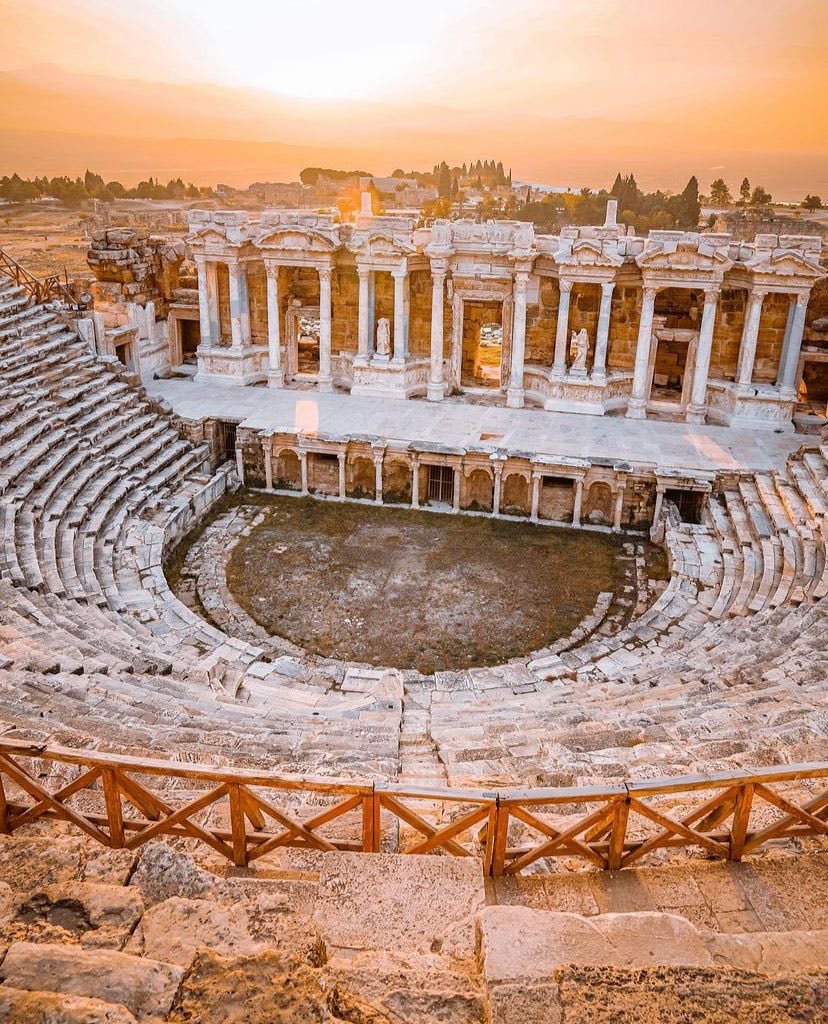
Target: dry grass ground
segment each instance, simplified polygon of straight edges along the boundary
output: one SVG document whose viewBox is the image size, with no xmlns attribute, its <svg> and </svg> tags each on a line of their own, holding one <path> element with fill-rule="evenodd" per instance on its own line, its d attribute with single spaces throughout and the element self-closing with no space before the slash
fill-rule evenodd
<svg viewBox="0 0 828 1024">
<path fill-rule="evenodd" d="M 542 527 L 483 518 L 277 497 L 267 502 L 265 520 L 235 547 L 227 568 L 228 585 L 239 604 L 266 629 L 322 656 L 428 671 L 498 663 L 533 651 L 568 633 L 593 609 L 599 593 L 618 590 L 624 551 L 622 538 L 602 533 Z"/>
<path fill-rule="evenodd" d="M 27 270 L 38 277 L 66 271 L 69 277 L 92 277 L 86 262 L 88 243 L 83 230 L 83 211 L 66 209 L 45 204 L 0 206 L 0 248 L 4 249 Z"/>
</svg>

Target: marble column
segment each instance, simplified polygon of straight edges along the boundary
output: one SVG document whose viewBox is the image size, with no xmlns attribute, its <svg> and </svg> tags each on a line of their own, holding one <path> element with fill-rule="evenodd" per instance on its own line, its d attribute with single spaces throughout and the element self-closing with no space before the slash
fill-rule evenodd
<svg viewBox="0 0 828 1024">
<path fill-rule="evenodd" d="M 268 387 L 284 387 L 284 374 L 281 363 L 281 346 L 279 284 L 279 266 L 268 264 L 266 268 L 268 352 L 269 358 Z"/>
<path fill-rule="evenodd" d="M 309 493 L 308 482 L 308 470 L 307 459 L 308 453 L 301 449 L 298 453 L 300 461 L 300 475 L 301 485 L 300 490 L 302 495 L 306 495 Z"/>
<path fill-rule="evenodd" d="M 517 271 L 514 276 L 513 295 L 513 320 L 510 382 L 507 392 L 507 406 L 511 408 L 522 408 L 524 403 L 524 391 L 523 382 L 525 355 L 527 289 L 529 274 L 525 271 Z"/>
<path fill-rule="evenodd" d="M 596 336 L 596 344 L 591 378 L 595 383 L 602 384 L 606 382 L 606 364 L 608 348 L 612 297 L 615 286 L 613 282 L 606 282 L 601 284 L 601 301 Z"/>
<path fill-rule="evenodd" d="M 406 282 L 409 274 L 406 267 L 396 269 L 391 273 L 394 280 L 394 312 L 393 335 L 393 351 L 392 360 L 396 365 L 405 363 L 407 353 L 406 322 Z"/>
<path fill-rule="evenodd" d="M 661 513 L 665 489 L 657 485 L 654 511 L 652 525 L 656 526 Z"/>
<path fill-rule="evenodd" d="M 208 260 L 206 264 L 207 295 L 210 321 L 209 338 L 210 347 L 221 345 L 221 331 L 219 305 L 218 270 L 218 263 Z"/>
<path fill-rule="evenodd" d="M 331 292 L 331 282 L 332 270 L 330 266 L 321 266 L 318 268 L 319 282 L 320 332 L 319 349 L 319 362 L 318 387 L 319 391 L 333 391 L 333 379 L 331 369 L 331 331 L 332 327 Z"/>
<path fill-rule="evenodd" d="M 461 485 L 462 466 L 454 466 L 453 487 L 452 511 L 456 513 L 459 512 L 460 507 Z"/>
<path fill-rule="evenodd" d="M 552 372 L 553 376 L 560 379 L 566 375 L 567 367 L 567 349 L 569 341 L 569 321 L 570 299 L 573 282 L 566 280 L 559 280 L 560 294 Z"/>
<path fill-rule="evenodd" d="M 539 513 L 539 505 L 540 491 L 541 475 L 538 471 L 533 471 L 532 476 L 532 487 L 531 504 L 530 521 L 534 523 L 538 523 Z"/>
<path fill-rule="evenodd" d="M 784 360 L 780 367 L 779 383 L 782 390 L 795 394 L 798 386 L 797 374 L 805 324 L 805 319 L 808 300 L 808 293 L 797 293 L 793 306 L 790 330 Z"/>
<path fill-rule="evenodd" d="M 228 266 L 231 335 L 231 348 L 240 349 L 250 344 L 250 324 L 246 268 L 238 262 L 230 262 Z"/>
<path fill-rule="evenodd" d="M 579 478 L 574 481 L 574 497 L 573 518 L 572 522 L 574 527 L 580 527 L 581 523 L 581 518 L 583 498 L 583 493 L 584 483 L 583 479 Z"/>
<path fill-rule="evenodd" d="M 197 273 L 200 331 L 200 346 L 206 349 L 213 346 L 213 342 L 210 309 L 209 289 L 207 271 L 207 262 L 204 256 L 196 256 L 195 260 Z"/>
<path fill-rule="evenodd" d="M 622 487 L 616 491 L 613 515 L 613 532 L 620 532 L 623 512 L 623 508 L 624 488 Z"/>
<path fill-rule="evenodd" d="M 412 470 L 411 507 L 415 509 L 419 508 L 419 458 L 416 454 L 412 456 L 411 468 Z"/>
<path fill-rule="evenodd" d="M 736 385 L 741 388 L 746 388 L 751 385 L 758 339 L 763 301 L 768 292 L 760 289 L 752 289 L 749 294 L 746 308 L 744 325 L 741 339 L 736 378 Z"/>
<path fill-rule="evenodd" d="M 241 447 L 236 447 L 235 453 L 237 474 L 241 485 L 244 486 L 245 484 L 243 453 Z"/>
<path fill-rule="evenodd" d="M 696 359 L 692 385 L 690 405 L 686 417 L 687 422 L 696 423 L 704 423 L 707 411 L 707 388 L 717 306 L 719 295 L 719 289 L 706 289 L 705 298 L 696 354 Z"/>
<path fill-rule="evenodd" d="M 338 463 L 338 494 L 341 499 L 346 498 L 346 453 L 344 452 L 337 453 Z"/>
<path fill-rule="evenodd" d="M 374 455 L 375 477 L 375 496 L 374 500 L 375 504 L 382 504 L 383 498 L 383 455 Z"/>
<path fill-rule="evenodd" d="M 440 266 L 432 266 L 431 344 L 430 349 L 430 372 L 427 390 L 427 398 L 431 401 L 438 401 L 443 399 L 445 395 L 445 385 L 443 379 L 444 321 L 444 288 L 446 277 L 446 269 Z"/>
<path fill-rule="evenodd" d="M 496 462 L 493 468 L 494 473 L 493 494 L 493 504 L 492 513 L 493 517 L 498 517 L 500 513 L 501 492 L 503 467 L 502 463 Z"/>
<path fill-rule="evenodd" d="M 356 362 L 363 364 L 368 362 L 370 351 L 370 340 L 373 330 L 369 315 L 370 283 L 371 270 L 358 266 L 357 271 L 359 281 L 358 302 L 358 349 Z"/>
<path fill-rule="evenodd" d="M 638 419 L 646 419 L 647 389 L 650 352 L 652 341 L 653 321 L 657 289 L 653 287 L 645 287 L 642 292 L 642 303 L 637 341 L 631 396 L 626 414 L 627 418 Z"/>
<path fill-rule="evenodd" d="M 262 441 L 264 462 L 266 490 L 273 490 L 272 463 L 272 443 L 269 437 Z"/>
</svg>

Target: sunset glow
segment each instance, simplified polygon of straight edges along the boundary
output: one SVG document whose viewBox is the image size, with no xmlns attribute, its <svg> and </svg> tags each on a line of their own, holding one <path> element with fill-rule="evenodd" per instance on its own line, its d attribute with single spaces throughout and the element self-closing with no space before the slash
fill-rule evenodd
<svg viewBox="0 0 828 1024">
<path fill-rule="evenodd" d="M 828 140 L 823 111 L 827 78 L 823 42 L 828 25 L 828 6 L 821 0 L 722 3 L 596 0 L 574 3 L 544 0 L 422 2 L 414 6 L 366 0 L 358 4 L 304 0 L 233 3 L 145 0 L 125 10 L 102 0 L 40 0 L 22 5 L 0 1 L 0 129 L 9 135 L 0 155 L 0 171 L 37 171 L 48 153 L 52 172 L 69 169 L 81 138 L 116 172 L 133 178 L 144 169 L 125 165 L 117 139 L 144 138 L 150 165 L 163 139 L 176 139 L 186 171 L 243 184 L 272 164 L 272 176 L 295 176 L 303 164 L 317 160 L 370 164 L 374 173 L 387 173 L 396 164 L 429 166 L 437 159 L 461 160 L 488 147 L 512 164 L 518 176 L 560 184 L 605 186 L 618 168 L 634 168 L 648 184 L 676 189 L 689 174 L 762 177 L 777 195 L 826 188 Z M 249 143 L 248 152 L 220 153 L 216 141 Z M 293 146 L 309 148 L 308 157 L 286 151 Z M 263 145 L 282 147 L 263 155 L 254 148 Z M 53 102 L 56 96 L 69 101 L 68 110 Z"/>
</svg>

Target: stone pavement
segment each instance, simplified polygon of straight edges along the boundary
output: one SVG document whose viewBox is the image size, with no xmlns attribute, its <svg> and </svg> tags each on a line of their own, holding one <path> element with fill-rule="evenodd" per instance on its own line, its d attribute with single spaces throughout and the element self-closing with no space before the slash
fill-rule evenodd
<svg viewBox="0 0 828 1024">
<path fill-rule="evenodd" d="M 734 470 L 766 470 L 784 466 L 786 458 L 802 444 L 801 435 L 647 420 L 636 421 L 617 416 L 602 417 L 528 409 L 516 409 L 448 400 L 440 403 L 354 397 L 341 393 L 321 394 L 310 391 L 251 387 L 239 388 L 169 379 L 145 381 L 148 393 L 169 402 L 177 415 L 194 420 L 208 416 L 239 421 L 247 428 L 292 433 L 300 430 L 310 434 L 378 436 L 400 441 L 415 441 L 455 447 L 485 444 L 515 451 L 540 452 L 547 455 L 628 461 L 642 467 L 699 471 Z"/>
</svg>

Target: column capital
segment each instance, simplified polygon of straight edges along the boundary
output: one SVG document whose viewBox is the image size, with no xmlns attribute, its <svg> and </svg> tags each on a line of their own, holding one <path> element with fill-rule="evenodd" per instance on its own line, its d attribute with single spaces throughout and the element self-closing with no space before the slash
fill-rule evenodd
<svg viewBox="0 0 828 1024">
<path fill-rule="evenodd" d="M 642 296 L 644 300 L 654 300 L 659 290 L 659 288 L 653 285 L 645 285 L 642 289 Z"/>
<path fill-rule="evenodd" d="M 432 258 L 430 261 L 430 266 L 432 277 L 436 279 L 440 278 L 445 279 L 448 273 L 449 265 L 448 260 L 444 258 Z"/>
<path fill-rule="evenodd" d="M 330 284 L 332 273 L 332 267 L 328 264 L 324 265 L 319 265 L 317 269 L 320 281 L 324 281 Z"/>
<path fill-rule="evenodd" d="M 419 464 L 419 459 L 420 457 L 418 452 L 410 452 L 411 463 L 413 467 Z"/>
<path fill-rule="evenodd" d="M 384 451 L 373 451 L 372 454 L 372 459 L 375 465 L 380 465 L 384 460 Z"/>
<path fill-rule="evenodd" d="M 340 451 L 336 453 L 337 457 L 340 462 L 344 461 L 346 459 L 347 453 L 346 451 Z"/>
<path fill-rule="evenodd" d="M 715 304 L 718 302 L 721 292 L 721 285 L 712 285 L 704 288 L 705 304 Z"/>
<path fill-rule="evenodd" d="M 607 296 L 611 296 L 614 290 L 615 286 L 615 281 L 601 282 L 602 297 Z"/>
<path fill-rule="evenodd" d="M 208 261 L 207 255 L 203 253 L 196 253 L 193 257 L 194 262 L 199 269 L 203 269 Z"/>
<path fill-rule="evenodd" d="M 575 282 L 571 279 L 567 278 L 559 278 L 559 289 L 561 293 L 570 293 Z"/>
<path fill-rule="evenodd" d="M 751 302 L 756 302 L 763 301 L 768 295 L 770 290 L 767 288 L 753 286 L 748 291 L 748 300 Z"/>
<path fill-rule="evenodd" d="M 391 271 L 392 277 L 398 280 L 404 280 L 408 276 L 409 272 L 407 265 L 400 267 L 396 267 Z"/>
<path fill-rule="evenodd" d="M 278 277 L 279 264 L 273 262 L 265 261 L 265 271 L 267 277 L 272 279 Z"/>
<path fill-rule="evenodd" d="M 514 286 L 516 291 L 521 292 L 525 292 L 528 285 L 529 276 L 530 276 L 528 271 L 514 271 Z"/>
<path fill-rule="evenodd" d="M 357 273 L 360 280 L 369 280 L 372 268 L 362 265 L 358 263 L 356 266 Z"/>
<path fill-rule="evenodd" d="M 796 294 L 796 306 L 800 308 L 806 308 L 809 301 L 810 295 L 810 291 L 806 292 L 801 291 Z"/>
</svg>

